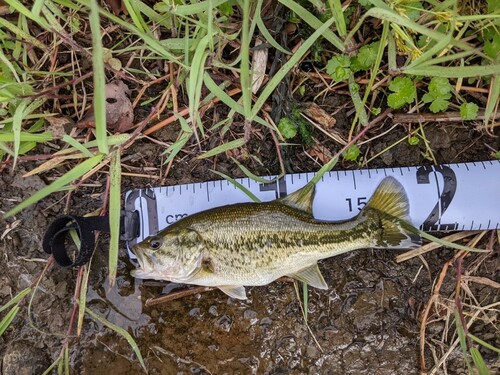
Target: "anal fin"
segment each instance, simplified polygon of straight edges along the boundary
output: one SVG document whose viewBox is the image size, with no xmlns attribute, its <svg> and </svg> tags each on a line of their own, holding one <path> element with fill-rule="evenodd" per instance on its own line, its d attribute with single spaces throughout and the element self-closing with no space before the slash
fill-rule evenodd
<svg viewBox="0 0 500 375">
<path fill-rule="evenodd" d="M 247 299 L 245 288 L 244 286 L 218 286 L 219 289 L 229 296 L 233 298 L 243 300 Z"/>
<path fill-rule="evenodd" d="M 321 289 L 328 289 L 328 286 L 325 281 L 322 274 L 318 267 L 317 263 L 316 263 L 303 269 L 295 273 L 286 275 L 290 277 L 306 283 L 314 287 Z"/>
</svg>

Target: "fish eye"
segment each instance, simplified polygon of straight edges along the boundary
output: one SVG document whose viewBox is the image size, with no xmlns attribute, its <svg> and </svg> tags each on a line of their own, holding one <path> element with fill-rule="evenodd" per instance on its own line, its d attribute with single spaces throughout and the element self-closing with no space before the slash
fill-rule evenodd
<svg viewBox="0 0 500 375">
<path fill-rule="evenodd" d="M 152 237 L 149 242 L 149 245 L 150 249 L 155 250 L 159 249 L 162 245 L 163 241 L 158 237 Z"/>
</svg>

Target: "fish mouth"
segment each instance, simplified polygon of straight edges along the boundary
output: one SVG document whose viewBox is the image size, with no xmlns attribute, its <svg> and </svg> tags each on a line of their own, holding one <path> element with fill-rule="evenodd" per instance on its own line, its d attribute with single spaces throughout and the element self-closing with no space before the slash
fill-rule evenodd
<svg viewBox="0 0 500 375">
<path fill-rule="evenodd" d="M 147 278 L 147 277 L 153 270 L 153 268 L 144 253 L 139 247 L 135 246 L 134 246 L 132 250 L 136 257 L 137 258 L 138 266 L 136 269 L 131 271 L 131 275 L 134 277 L 139 278 Z"/>
</svg>

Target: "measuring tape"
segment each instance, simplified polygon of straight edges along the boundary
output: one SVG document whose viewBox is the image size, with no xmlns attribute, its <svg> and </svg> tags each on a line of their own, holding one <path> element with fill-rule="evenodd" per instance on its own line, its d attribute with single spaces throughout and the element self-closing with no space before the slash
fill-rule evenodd
<svg viewBox="0 0 500 375">
<path fill-rule="evenodd" d="M 316 185 L 316 193 L 313 206 L 313 216 L 319 220 L 335 221 L 352 218 L 363 208 L 383 178 L 391 175 L 405 187 L 410 203 L 410 215 L 413 225 L 425 231 L 444 231 L 500 229 L 500 161 L 477 162 L 428 166 L 339 171 L 327 172 Z M 125 198 L 125 212 L 134 213 L 136 222 L 129 226 L 127 241 L 130 257 L 135 258 L 129 250 L 133 245 L 154 234 L 171 224 L 191 214 L 216 207 L 225 205 L 252 201 L 250 197 L 235 185 L 225 180 L 133 190 L 127 192 Z M 299 173 L 287 175 L 276 181 L 265 183 L 257 182 L 248 178 L 235 179 L 262 201 L 269 201 L 286 196 L 307 184 L 313 177 L 315 173 Z"/>
</svg>

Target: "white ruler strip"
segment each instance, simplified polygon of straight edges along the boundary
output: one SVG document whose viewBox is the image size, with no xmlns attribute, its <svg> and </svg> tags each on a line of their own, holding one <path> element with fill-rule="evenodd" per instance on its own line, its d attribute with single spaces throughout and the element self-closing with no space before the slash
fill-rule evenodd
<svg viewBox="0 0 500 375">
<path fill-rule="evenodd" d="M 324 175 L 317 184 L 313 210 L 315 218 L 330 221 L 348 219 L 356 215 L 369 199 L 382 179 L 387 176 L 394 176 L 404 187 L 410 200 L 410 215 L 414 225 L 426 231 L 472 230 L 485 229 L 500 229 L 500 161 L 479 162 L 429 166 L 340 171 L 333 171 Z M 185 216 L 219 206 L 252 201 L 247 195 L 228 181 L 221 180 L 216 181 L 134 190 L 126 193 L 125 210 L 138 210 L 140 218 L 140 236 L 135 240 L 128 243 L 129 247 L 164 228 Z M 288 175 L 279 181 L 267 184 L 263 184 L 247 178 L 235 179 L 248 189 L 262 201 L 270 201 L 295 191 L 302 187 L 313 177 L 315 173 L 300 173 Z"/>
</svg>

